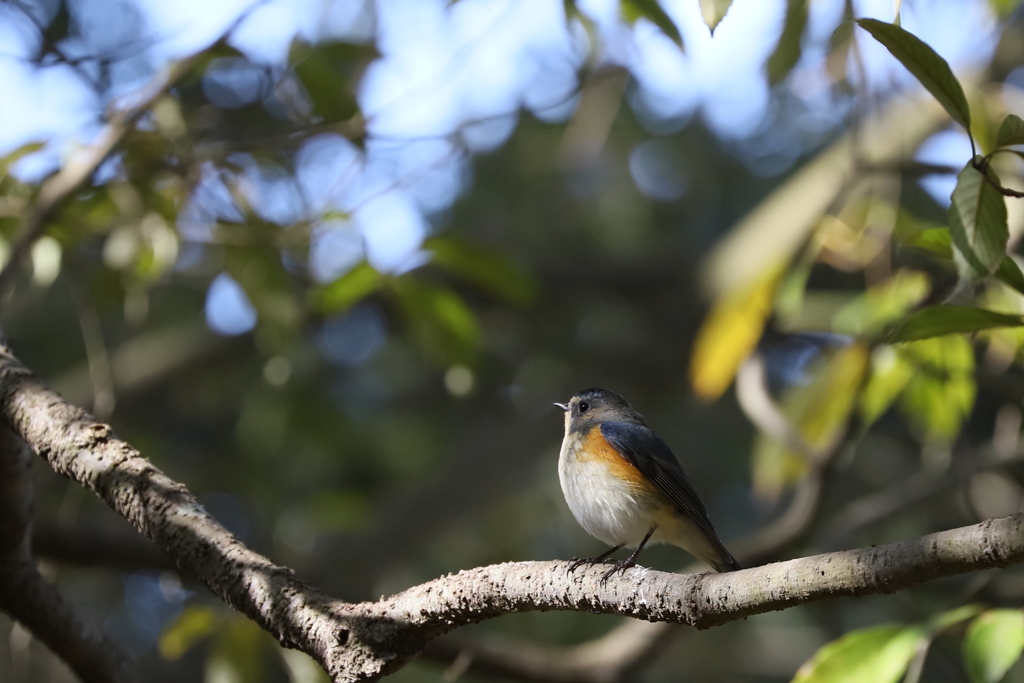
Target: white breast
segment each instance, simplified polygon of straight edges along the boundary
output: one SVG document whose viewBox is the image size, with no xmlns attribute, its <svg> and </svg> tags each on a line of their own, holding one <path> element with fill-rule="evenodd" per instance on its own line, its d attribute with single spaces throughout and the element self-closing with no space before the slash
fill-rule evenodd
<svg viewBox="0 0 1024 683">
<path fill-rule="evenodd" d="M 563 441 L 559 462 L 559 477 L 564 496 L 571 511 L 578 522 L 590 535 L 612 546 L 619 545 L 636 546 L 652 527 L 655 503 L 651 498 L 636 490 L 626 482 L 612 475 L 609 467 L 604 462 L 592 460 L 582 461 L 577 457 L 579 445 L 568 445 L 569 439 Z"/>
</svg>

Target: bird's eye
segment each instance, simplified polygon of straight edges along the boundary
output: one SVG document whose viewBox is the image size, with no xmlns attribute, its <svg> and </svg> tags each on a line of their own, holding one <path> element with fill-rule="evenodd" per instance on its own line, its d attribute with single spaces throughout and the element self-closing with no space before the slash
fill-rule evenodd
<svg viewBox="0 0 1024 683">
<path fill-rule="evenodd" d="M 580 414 L 587 412 L 591 407 L 589 403 L 585 401 L 581 401 L 578 405 L 578 410 Z"/>
</svg>

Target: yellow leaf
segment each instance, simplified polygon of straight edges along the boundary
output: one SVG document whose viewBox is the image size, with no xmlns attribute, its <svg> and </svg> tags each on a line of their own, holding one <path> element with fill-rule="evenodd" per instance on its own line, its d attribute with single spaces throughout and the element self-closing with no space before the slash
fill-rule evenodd
<svg viewBox="0 0 1024 683">
<path fill-rule="evenodd" d="M 159 639 L 158 648 L 161 655 L 165 660 L 173 661 L 178 659 L 199 641 L 211 635 L 217 625 L 218 620 L 214 612 L 210 607 L 202 606 L 189 606 L 164 630 Z"/>
<path fill-rule="evenodd" d="M 755 442 L 752 459 L 752 487 L 757 498 L 768 504 L 774 503 L 790 485 L 802 479 L 807 470 L 807 460 L 789 449 L 781 442 L 760 432 Z"/>
<path fill-rule="evenodd" d="M 861 343 L 855 343 L 838 351 L 831 357 L 809 385 L 792 388 L 784 396 L 779 407 L 812 453 L 824 453 L 834 448 L 844 431 L 864 381 L 869 359 L 868 347 Z M 755 447 L 752 466 L 752 476 L 755 492 L 763 500 L 772 502 L 791 484 L 799 480 L 807 470 L 808 454 L 797 453 L 778 441 L 763 435 Z"/>
<path fill-rule="evenodd" d="M 782 265 L 770 269 L 762 278 L 739 290 L 722 295 L 712 306 L 696 337 L 690 365 L 690 380 L 697 395 L 708 401 L 717 399 L 732 382 L 739 367 L 754 349 L 762 333 L 766 319 L 770 313 L 776 289 L 783 271 Z"/>
<path fill-rule="evenodd" d="M 845 426 L 862 384 L 869 357 L 867 345 L 855 343 L 838 351 L 829 362 L 819 378 L 810 385 L 803 400 L 804 404 L 796 424 L 808 445 L 819 451 L 831 448 Z"/>
</svg>

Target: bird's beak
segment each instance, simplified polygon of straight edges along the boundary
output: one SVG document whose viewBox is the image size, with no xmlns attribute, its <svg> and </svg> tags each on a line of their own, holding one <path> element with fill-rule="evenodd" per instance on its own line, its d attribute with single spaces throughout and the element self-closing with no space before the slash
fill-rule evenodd
<svg viewBox="0 0 1024 683">
<path fill-rule="evenodd" d="M 556 405 L 564 411 L 568 412 L 569 408 L 568 405 L 561 403 L 557 403 L 557 402 L 552 405 Z"/>
</svg>

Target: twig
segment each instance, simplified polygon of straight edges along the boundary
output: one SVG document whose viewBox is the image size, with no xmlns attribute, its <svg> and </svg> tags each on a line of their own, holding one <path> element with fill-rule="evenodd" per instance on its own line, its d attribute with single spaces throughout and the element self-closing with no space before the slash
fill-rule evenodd
<svg viewBox="0 0 1024 683">
<path fill-rule="evenodd" d="M 73 153 L 63 167 L 44 181 L 32 205 L 28 209 L 14 238 L 9 260 L 0 272 L 0 301 L 4 300 L 11 288 L 13 279 L 34 242 L 42 235 L 48 221 L 63 202 L 88 180 L 132 129 L 135 121 L 147 111 L 171 88 L 200 62 L 210 48 L 172 64 L 134 95 L 133 102 L 112 113 L 107 124 L 92 142 Z M 223 43 L 241 22 L 267 0 L 259 0 L 240 15 L 225 31 L 212 47 Z"/>
<path fill-rule="evenodd" d="M 87 359 L 87 365 L 92 386 L 92 411 L 101 419 L 109 419 L 116 405 L 116 396 L 109 352 L 104 337 L 101 323 L 98 312 L 90 299 L 84 282 L 75 282 L 69 287 L 72 300 L 75 306 Z"/>
<path fill-rule="evenodd" d="M 989 165 L 989 161 L 988 157 L 983 158 L 981 162 L 977 161 L 976 157 L 972 157 L 971 164 L 974 168 L 980 172 L 988 184 L 1005 196 L 1013 198 L 1024 198 L 1024 192 L 1013 190 L 1005 187 L 999 182 L 990 176 L 988 172 Z"/>
</svg>

